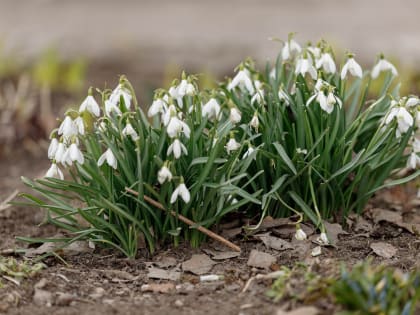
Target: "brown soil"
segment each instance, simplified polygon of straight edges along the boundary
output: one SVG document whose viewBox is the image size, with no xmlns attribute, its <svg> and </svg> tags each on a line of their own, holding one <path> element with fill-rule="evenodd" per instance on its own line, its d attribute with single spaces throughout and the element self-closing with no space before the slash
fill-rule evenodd
<svg viewBox="0 0 420 315">
<path fill-rule="evenodd" d="M 198 276 L 184 272 L 179 280 L 175 281 L 149 279 L 147 275 L 149 266 L 163 261 L 169 257 L 175 258 L 174 264 L 178 266 L 195 254 L 202 254 L 209 250 L 221 250 L 220 245 L 211 241 L 205 244 L 199 249 L 193 249 L 184 244 L 177 248 L 163 248 L 153 255 L 149 255 L 144 249 L 139 252 L 138 258 L 130 260 L 110 250 L 98 249 L 93 253 L 83 253 L 73 256 L 64 256 L 66 264 L 54 257 L 49 257 L 44 261 L 47 267 L 32 278 L 25 279 L 19 286 L 2 278 L 3 287 L 0 287 L 0 310 L 12 314 L 170 314 L 276 314 L 276 310 L 286 306 L 290 307 L 296 304 L 289 301 L 274 302 L 266 294 L 273 280 L 255 280 L 244 293 L 240 293 L 249 279 L 259 273 L 267 273 L 283 266 L 292 267 L 296 262 L 304 261 L 312 265 L 327 266 L 332 265 L 339 266 L 341 262 L 351 265 L 370 256 L 374 263 L 382 262 L 405 271 L 420 268 L 420 245 L 418 237 L 390 223 L 381 223 L 381 225 L 373 225 L 369 234 L 352 232 L 340 236 L 336 247 L 323 247 L 322 255 L 314 258 L 307 252 L 317 245 L 308 241 L 306 249 L 298 245 L 293 249 L 282 251 L 267 249 L 261 241 L 251 237 L 246 239 L 239 235 L 231 240 L 242 247 L 242 251 L 239 257 L 217 261 L 209 273 L 213 274 L 224 275 L 224 280 L 209 282 L 200 282 Z M 37 237 L 56 233 L 55 227 L 36 225 L 42 221 L 43 215 L 41 210 L 18 207 L 14 207 L 0 212 L 0 251 L 26 245 L 15 241 L 16 235 Z M 23 174 L 28 177 L 38 177 L 48 168 L 48 161 L 42 157 L 36 157 L 25 154 L 18 154 L 0 162 L 0 202 L 16 189 L 25 189 L 18 178 Z M 372 200 L 374 206 L 397 208 L 411 215 L 419 215 L 418 210 L 415 206 L 408 207 L 400 201 L 411 196 L 401 189 L 396 192 L 388 191 Z M 247 265 L 249 254 L 252 248 L 276 256 L 276 262 L 270 266 L 270 270 L 256 269 Z M 387 259 L 375 255 L 370 248 L 370 243 L 383 240 L 397 248 L 397 253 L 393 258 Z M 44 281 L 42 289 L 53 294 L 52 307 L 38 302 L 34 298 L 35 287 Z M 168 284 L 170 289 L 167 293 L 144 292 L 144 284 Z M 335 309 L 329 302 L 321 299 L 313 303 L 325 314 L 332 314 Z M 321 268 L 320 274 L 327 276 L 332 271 L 328 268 Z M 272 235 L 277 234 L 273 228 Z"/>
</svg>

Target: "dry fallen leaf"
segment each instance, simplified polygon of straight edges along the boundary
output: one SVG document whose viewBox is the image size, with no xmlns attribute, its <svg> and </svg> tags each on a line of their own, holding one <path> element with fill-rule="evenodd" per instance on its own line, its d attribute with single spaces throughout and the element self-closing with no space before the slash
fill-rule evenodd
<svg viewBox="0 0 420 315">
<path fill-rule="evenodd" d="M 141 291 L 144 292 L 163 293 L 167 293 L 175 289 L 175 284 L 170 282 L 166 283 L 157 283 L 145 284 L 141 286 Z"/>
<path fill-rule="evenodd" d="M 276 262 L 276 258 L 273 256 L 267 253 L 261 252 L 254 249 L 250 252 L 249 258 L 247 264 L 248 266 L 260 268 L 264 269 L 268 269 L 270 266 Z"/>
<path fill-rule="evenodd" d="M 240 252 L 228 251 L 215 251 L 208 249 L 204 249 L 203 251 L 208 254 L 212 256 L 210 257 L 215 260 L 224 260 L 234 258 L 240 256 Z"/>
<path fill-rule="evenodd" d="M 324 221 L 324 225 L 326 230 L 329 241 L 331 245 L 336 245 L 339 239 L 338 240 L 338 235 L 348 234 L 348 232 L 344 231 L 341 225 L 337 223 L 331 223 Z"/>
<path fill-rule="evenodd" d="M 35 305 L 42 306 L 52 306 L 53 302 L 53 294 L 50 292 L 42 289 L 36 288 L 35 288 L 34 292 L 33 301 Z"/>
<path fill-rule="evenodd" d="M 268 249 L 274 249 L 279 251 L 283 251 L 289 249 L 293 249 L 293 247 L 290 242 L 280 238 L 272 236 L 270 236 L 270 233 L 267 233 L 263 234 L 255 235 L 255 237 L 260 239 Z"/>
<path fill-rule="evenodd" d="M 178 281 L 181 277 L 181 272 L 172 270 L 168 270 L 152 267 L 148 269 L 148 272 L 147 277 L 153 279 L 170 280 L 174 281 Z"/>
<path fill-rule="evenodd" d="M 210 259 L 207 255 L 203 254 L 200 254 L 196 255 L 192 255 L 191 259 L 188 260 L 182 263 L 182 269 L 189 272 L 193 273 L 197 275 L 201 275 L 207 273 L 211 270 L 213 266 L 213 265 L 217 263 Z"/>
<path fill-rule="evenodd" d="M 388 259 L 394 257 L 397 252 L 397 247 L 396 249 L 393 245 L 383 242 L 375 242 L 370 245 L 370 247 L 376 255 L 380 256 L 381 257 L 386 258 Z"/>
<path fill-rule="evenodd" d="M 409 223 L 403 222 L 403 218 L 401 213 L 384 209 L 378 208 L 374 208 L 369 211 L 375 223 L 378 223 L 382 221 L 388 222 L 396 225 L 402 228 L 403 228 L 411 233 L 416 235 L 420 235 L 420 224 L 416 223 Z"/>
</svg>

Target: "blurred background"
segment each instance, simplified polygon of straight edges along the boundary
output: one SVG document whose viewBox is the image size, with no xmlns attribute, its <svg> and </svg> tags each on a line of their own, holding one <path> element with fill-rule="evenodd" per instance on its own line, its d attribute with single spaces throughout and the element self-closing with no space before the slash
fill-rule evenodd
<svg viewBox="0 0 420 315">
<path fill-rule="evenodd" d="M 409 82 L 405 92 L 414 93 L 419 90 L 418 75 L 420 68 L 420 20 L 418 16 L 420 2 L 415 0 L 392 1 L 384 0 L 355 0 L 349 1 L 327 0 L 274 0 L 254 1 L 250 0 L 212 1 L 184 0 L 173 1 L 167 0 L 152 1 L 142 0 L 71 0 L 0 0 L 0 156 L 6 157 L 18 151 L 44 155 L 49 131 L 56 125 L 56 119 L 68 106 L 78 106 L 86 94 L 88 87 L 115 87 L 119 74 L 126 74 L 134 86 L 143 105 L 149 106 L 155 87 L 165 87 L 184 70 L 190 73 L 200 73 L 204 85 L 232 74 L 234 67 L 247 56 L 251 56 L 260 63 L 275 58 L 281 47 L 281 43 L 269 41 L 269 37 L 287 38 L 288 33 L 297 32 L 296 39 L 302 44 L 308 41 L 315 43 L 322 38 L 329 40 L 339 55 L 350 49 L 363 66 L 372 66 L 377 54 L 382 52 L 397 65 L 403 81 Z"/>
</svg>

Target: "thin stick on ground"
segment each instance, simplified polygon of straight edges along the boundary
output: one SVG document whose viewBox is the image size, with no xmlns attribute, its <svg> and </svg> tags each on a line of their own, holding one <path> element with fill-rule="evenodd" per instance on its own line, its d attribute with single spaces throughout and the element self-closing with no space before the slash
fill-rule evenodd
<svg viewBox="0 0 420 315">
<path fill-rule="evenodd" d="M 236 245 L 219 235 L 202 226 L 198 226 L 195 222 L 179 214 L 172 210 L 167 210 L 162 204 L 147 196 L 144 196 L 144 200 L 153 206 L 163 211 L 169 212 L 172 216 L 176 217 L 181 221 L 190 226 L 192 226 L 204 234 L 213 239 L 223 244 L 237 252 L 241 251 L 240 247 Z M 127 187 L 126 186 L 125 190 L 133 195 L 138 196 L 138 192 Z"/>
</svg>

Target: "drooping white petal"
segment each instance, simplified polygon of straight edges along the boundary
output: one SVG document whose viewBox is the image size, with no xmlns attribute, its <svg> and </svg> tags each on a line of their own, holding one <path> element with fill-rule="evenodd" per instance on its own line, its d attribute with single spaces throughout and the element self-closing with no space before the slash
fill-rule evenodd
<svg viewBox="0 0 420 315">
<path fill-rule="evenodd" d="M 416 97 L 409 97 L 406 102 L 405 105 L 407 107 L 414 107 L 418 105 L 420 105 L 420 99 Z"/>
<path fill-rule="evenodd" d="M 52 138 L 48 150 L 48 158 L 50 159 L 54 159 L 55 155 L 57 151 L 58 145 L 59 144 L 57 138 Z"/>
<path fill-rule="evenodd" d="M 391 72 L 394 76 L 398 75 L 398 73 L 394 65 L 390 63 L 390 62 L 383 58 L 381 58 L 378 62 L 373 68 L 371 74 L 372 78 L 375 79 L 379 76 L 380 72 L 387 71 L 391 71 Z"/>
<path fill-rule="evenodd" d="M 75 143 L 72 143 L 69 148 L 69 152 L 70 158 L 73 162 L 76 161 L 80 164 L 83 164 L 84 162 L 84 157 L 82 153 L 78 147 Z"/>
<path fill-rule="evenodd" d="M 115 169 L 117 169 L 117 160 L 114 155 L 111 149 L 109 148 L 102 154 L 98 160 L 97 165 L 100 166 L 106 161 L 108 165 Z"/>
<path fill-rule="evenodd" d="M 229 90 L 231 90 L 238 86 L 242 89 L 246 89 L 249 93 L 250 94 L 254 94 L 255 90 L 253 86 L 252 81 L 250 77 L 249 72 L 245 70 L 240 70 L 229 84 L 227 88 Z"/>
<path fill-rule="evenodd" d="M 398 128 L 401 133 L 406 133 L 411 126 L 413 126 L 414 122 L 414 120 L 410 113 L 403 107 L 400 107 L 398 111 L 397 116 Z"/>
<path fill-rule="evenodd" d="M 58 163 L 62 163 L 64 160 L 64 155 L 67 149 L 64 144 L 65 143 L 59 142 L 61 143 L 58 143 L 57 149 L 55 153 L 54 160 Z"/>
<path fill-rule="evenodd" d="M 409 157 L 407 161 L 407 168 L 413 169 L 417 169 L 417 168 L 420 164 L 420 157 L 413 151 L 409 156 Z"/>
<path fill-rule="evenodd" d="M 127 124 L 122 131 L 122 134 L 125 136 L 129 136 L 131 137 L 133 141 L 137 141 L 139 138 L 138 134 L 137 133 L 134 129 L 132 125 L 129 123 L 127 123 Z"/>
<path fill-rule="evenodd" d="M 131 109 L 131 104 L 132 96 L 128 89 L 127 89 L 121 84 L 119 84 L 113 91 L 110 96 L 109 100 L 112 104 L 112 105 L 116 107 L 120 104 L 121 96 L 124 101 L 124 103 L 127 110 Z"/>
<path fill-rule="evenodd" d="M 230 113 L 229 120 L 234 124 L 239 123 L 241 120 L 241 113 L 236 107 L 232 107 L 231 109 L 230 107 Z"/>
<path fill-rule="evenodd" d="M 218 102 L 215 98 L 211 98 L 202 108 L 202 115 L 203 117 L 207 116 L 210 120 L 214 120 L 219 119 L 221 118 L 220 113 L 220 106 Z"/>
<path fill-rule="evenodd" d="M 299 227 L 296 231 L 295 236 L 296 239 L 302 241 L 302 240 L 306 240 L 307 238 L 307 236 L 305 232 L 300 228 Z"/>
<path fill-rule="evenodd" d="M 336 66 L 334 61 L 332 57 L 329 53 L 323 53 L 321 57 L 316 63 L 316 68 L 318 69 L 322 68 L 323 69 L 325 73 L 335 73 L 336 71 Z"/>
<path fill-rule="evenodd" d="M 87 111 L 97 117 L 99 117 L 100 113 L 100 108 L 98 104 L 92 95 L 88 95 L 82 103 L 79 108 L 79 112 L 81 113 L 85 111 Z"/>
<path fill-rule="evenodd" d="M 111 116 L 112 113 L 114 113 L 118 116 L 121 116 L 122 114 L 121 110 L 120 109 L 116 103 L 111 101 L 112 100 L 106 100 L 105 103 L 105 113 L 108 117 Z"/>
<path fill-rule="evenodd" d="M 59 128 L 58 130 L 58 134 L 63 136 L 69 138 L 73 136 L 76 136 L 78 132 L 78 129 L 74 122 L 70 116 L 66 116 L 62 123 L 61 123 Z"/>
<path fill-rule="evenodd" d="M 350 74 L 356 77 L 362 78 L 363 74 L 363 72 L 361 66 L 353 59 L 355 58 L 349 58 L 346 63 L 343 67 L 341 73 L 341 78 L 343 81 L 347 74 L 347 72 L 350 72 Z"/>
<path fill-rule="evenodd" d="M 45 175 L 45 177 L 57 178 L 63 180 L 64 178 L 64 176 L 62 172 L 56 164 L 57 163 L 52 163 L 51 167 L 48 170 Z"/>
<path fill-rule="evenodd" d="M 85 133 L 85 128 L 83 118 L 79 116 L 80 117 L 77 117 L 74 121 L 74 123 L 77 128 L 78 132 L 80 135 L 84 135 Z"/>
<path fill-rule="evenodd" d="M 158 114 L 158 113 L 162 113 L 166 111 L 168 109 L 164 100 L 160 98 L 154 100 L 148 111 L 148 117 L 152 117 Z"/>
<path fill-rule="evenodd" d="M 236 138 L 231 137 L 225 147 L 229 155 L 232 151 L 234 151 L 238 150 L 241 146 L 235 139 Z"/>
<path fill-rule="evenodd" d="M 258 133 L 259 121 L 258 114 L 256 113 L 255 113 L 252 118 L 250 122 L 250 126 L 253 127 Z"/>
<path fill-rule="evenodd" d="M 162 184 L 166 181 L 171 181 L 173 176 L 168 167 L 164 165 L 158 172 L 158 181 L 161 185 Z"/>
</svg>

